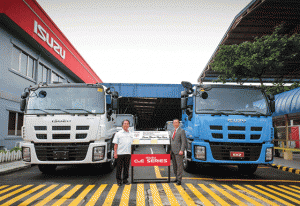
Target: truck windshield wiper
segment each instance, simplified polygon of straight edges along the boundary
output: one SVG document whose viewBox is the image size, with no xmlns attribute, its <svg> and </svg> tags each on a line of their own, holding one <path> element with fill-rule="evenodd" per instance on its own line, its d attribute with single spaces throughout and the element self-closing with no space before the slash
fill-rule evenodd
<svg viewBox="0 0 300 206">
<path fill-rule="evenodd" d="M 246 114 L 243 112 L 251 112 L 255 113 L 256 116 L 268 116 L 265 114 L 257 111 L 245 110 L 243 111 L 239 110 L 236 112 L 240 112 L 242 114 Z M 251 115 L 255 115 L 253 114 L 248 114 Z"/>
<path fill-rule="evenodd" d="M 62 111 L 66 113 L 71 114 L 71 113 L 66 111 L 62 109 L 44 109 L 47 110 L 51 110 L 58 111 Z"/>
<path fill-rule="evenodd" d="M 29 110 L 38 110 L 43 112 L 47 114 L 51 114 L 41 109 L 26 109 Z"/>
<path fill-rule="evenodd" d="M 81 110 L 87 112 L 85 113 L 94 114 L 96 113 L 93 113 L 87 110 L 83 109 L 64 109 L 67 110 L 72 110 L 70 111 L 77 110 Z"/>
<path fill-rule="evenodd" d="M 203 109 L 200 111 L 213 111 L 213 113 L 211 114 L 218 115 L 222 115 L 220 114 L 224 115 L 228 115 L 227 114 L 221 111 L 214 109 Z"/>
</svg>

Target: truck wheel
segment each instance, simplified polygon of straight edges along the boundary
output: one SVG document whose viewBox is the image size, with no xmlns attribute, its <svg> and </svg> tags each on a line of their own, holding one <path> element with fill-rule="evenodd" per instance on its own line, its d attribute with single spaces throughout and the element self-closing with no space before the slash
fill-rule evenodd
<svg viewBox="0 0 300 206">
<path fill-rule="evenodd" d="M 238 165 L 239 172 L 242 174 L 246 175 L 250 175 L 254 173 L 257 169 L 258 165 L 256 164 L 242 164 Z"/>
<path fill-rule="evenodd" d="M 116 161 L 114 157 L 114 151 L 112 148 L 111 153 L 110 161 L 105 163 L 104 162 L 104 167 L 106 171 L 111 172 L 114 168 L 116 164 Z"/>
<path fill-rule="evenodd" d="M 188 161 L 187 155 L 187 151 L 185 150 L 184 154 L 183 163 L 183 167 L 185 171 L 190 173 L 195 171 L 195 162 L 193 162 L 189 160 Z"/>
<path fill-rule="evenodd" d="M 55 170 L 57 166 L 58 165 L 38 165 L 39 170 L 44 174 L 50 174 L 54 172 L 55 172 Z"/>
</svg>

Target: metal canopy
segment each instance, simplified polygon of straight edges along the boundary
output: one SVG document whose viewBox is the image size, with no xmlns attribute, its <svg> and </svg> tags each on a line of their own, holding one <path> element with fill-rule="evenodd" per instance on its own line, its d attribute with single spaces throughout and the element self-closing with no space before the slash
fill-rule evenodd
<svg viewBox="0 0 300 206">
<path fill-rule="evenodd" d="M 214 59 L 221 45 L 228 45 L 239 44 L 248 41 L 253 42 L 254 38 L 272 34 L 276 26 L 283 24 L 284 27 L 280 33 L 291 35 L 295 33 L 300 33 L 300 1 L 296 0 L 253 0 L 236 16 L 226 33 L 199 77 L 197 82 L 211 82 L 217 79 L 220 73 L 211 70 L 209 65 Z M 288 62 L 288 65 L 279 73 L 265 73 L 263 76 L 263 82 L 273 82 L 275 78 L 283 77 L 285 83 L 291 83 L 296 81 L 300 81 L 300 60 L 299 59 Z M 250 79 L 246 82 L 260 82 L 256 79 Z"/>
</svg>

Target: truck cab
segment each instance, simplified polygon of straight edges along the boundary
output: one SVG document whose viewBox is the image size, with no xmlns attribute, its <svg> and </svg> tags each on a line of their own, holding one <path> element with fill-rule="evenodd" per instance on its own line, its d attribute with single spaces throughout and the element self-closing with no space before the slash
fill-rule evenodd
<svg viewBox="0 0 300 206">
<path fill-rule="evenodd" d="M 21 97 L 22 98 L 20 108 L 24 113 L 24 125 L 22 128 L 22 137 L 24 141 L 22 143 L 23 161 L 28 164 L 37 164 L 41 172 L 46 173 L 53 172 L 57 166 L 69 164 L 106 164 L 107 170 L 113 170 L 115 163 L 112 145 L 112 139 L 113 135 L 116 131 L 114 124 L 113 111 L 118 109 L 118 94 L 99 84 L 91 84 L 71 83 L 65 84 L 61 83 L 59 84 L 40 84 L 33 87 L 26 88 Z"/>
<path fill-rule="evenodd" d="M 234 85 L 222 85 L 218 84 L 208 85 L 199 85 L 193 88 L 191 84 L 187 82 L 181 83 L 185 88 L 181 95 L 181 101 L 183 128 L 186 132 L 188 146 L 184 156 L 184 170 L 189 171 L 195 170 L 194 164 L 198 163 L 223 164 L 237 165 L 242 174 L 251 174 L 255 172 L 259 164 L 271 164 L 273 160 L 273 146 L 272 141 L 274 137 L 274 131 L 271 114 L 275 111 L 274 97 L 270 96 L 268 97 L 261 88 L 257 87 Z"/>
</svg>

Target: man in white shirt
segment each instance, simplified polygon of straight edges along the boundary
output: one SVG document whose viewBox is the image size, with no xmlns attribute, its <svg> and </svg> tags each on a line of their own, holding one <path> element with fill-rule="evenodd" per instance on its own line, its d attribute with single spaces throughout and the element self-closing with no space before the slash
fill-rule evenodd
<svg viewBox="0 0 300 206">
<path fill-rule="evenodd" d="M 129 168 L 131 157 L 131 146 L 133 137 L 133 133 L 129 131 L 130 122 L 126 119 L 127 120 L 123 120 L 122 125 L 122 130 L 121 130 L 115 134 L 113 142 L 115 144 L 114 147 L 114 157 L 117 161 L 117 168 L 116 177 L 118 185 L 121 186 L 122 184 L 126 184 L 126 185 L 130 184 L 128 180 L 129 174 Z M 122 175 L 123 173 L 123 177 L 122 179 Z"/>
</svg>

